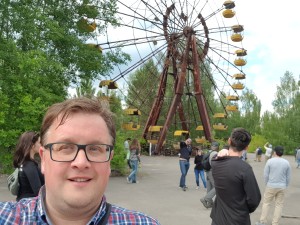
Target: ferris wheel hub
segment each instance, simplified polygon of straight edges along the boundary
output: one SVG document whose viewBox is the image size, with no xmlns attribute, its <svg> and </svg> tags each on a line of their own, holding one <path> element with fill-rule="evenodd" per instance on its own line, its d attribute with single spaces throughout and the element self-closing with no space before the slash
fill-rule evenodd
<svg viewBox="0 0 300 225">
<path fill-rule="evenodd" d="M 189 26 L 186 26 L 185 28 L 184 26 L 183 33 L 185 36 L 186 37 L 187 37 L 192 34 L 195 34 L 195 32 L 193 28 Z"/>
</svg>

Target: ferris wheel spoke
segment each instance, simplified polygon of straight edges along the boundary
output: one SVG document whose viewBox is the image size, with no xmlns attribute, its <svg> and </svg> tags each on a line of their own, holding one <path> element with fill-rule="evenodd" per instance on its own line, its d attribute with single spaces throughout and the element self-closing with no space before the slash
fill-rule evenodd
<svg viewBox="0 0 300 225">
<path fill-rule="evenodd" d="M 161 24 L 156 21 L 155 20 L 155 19 L 159 17 L 156 17 L 154 13 L 153 16 L 155 18 L 150 19 L 149 19 L 138 12 L 136 8 L 135 10 L 135 7 L 130 7 L 126 5 L 126 4 L 121 1 L 118 1 L 119 3 L 120 4 L 125 7 L 125 8 L 133 13 L 133 15 L 123 13 L 119 12 L 119 14 L 121 14 L 125 15 L 133 20 L 136 19 L 141 21 L 148 22 L 156 27 L 157 29 L 162 30 L 161 25 Z M 152 20 L 154 19 L 154 21 Z M 148 31 L 147 29 L 146 31 Z"/>
<path fill-rule="evenodd" d="M 121 48 L 130 46 L 134 45 L 138 45 L 147 43 L 151 43 L 155 41 L 157 42 L 165 40 L 163 36 L 161 35 L 157 36 L 143 37 L 140 38 L 130 39 L 114 41 L 107 43 L 109 42 L 103 42 L 99 43 L 103 50 L 108 49 Z M 111 45 L 108 45 L 109 44 Z"/>
<path fill-rule="evenodd" d="M 158 29 L 162 30 L 161 27 L 161 23 L 154 20 L 154 21 L 150 19 L 140 16 L 132 15 L 122 12 L 116 12 L 120 15 L 126 16 L 126 18 L 130 18 L 131 19 L 131 23 L 134 19 L 138 20 L 148 22 L 153 25 L 157 27 Z M 121 25 L 123 24 L 118 24 Z M 134 10 L 133 12 L 135 12 Z"/>
<path fill-rule="evenodd" d="M 158 48 L 154 51 L 150 53 L 136 62 L 131 66 L 127 68 L 127 69 L 123 71 L 118 75 L 115 77 L 114 81 L 117 81 L 122 77 L 126 75 L 135 69 L 139 66 L 143 64 L 152 57 L 159 53 L 161 51 L 166 48 L 166 45 L 163 45 L 159 48 Z"/>
</svg>

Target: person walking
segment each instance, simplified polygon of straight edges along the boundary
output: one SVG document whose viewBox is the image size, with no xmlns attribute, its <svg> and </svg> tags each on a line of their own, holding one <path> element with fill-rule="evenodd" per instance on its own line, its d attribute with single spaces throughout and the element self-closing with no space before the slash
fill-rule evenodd
<svg viewBox="0 0 300 225">
<path fill-rule="evenodd" d="M 15 168 L 21 168 L 18 175 L 19 184 L 19 188 L 16 200 L 18 201 L 22 199 L 22 198 L 35 197 L 37 196 L 40 189 L 44 184 L 44 177 L 42 174 L 37 161 L 35 159 L 35 155 L 39 153 L 40 143 L 39 133 L 31 131 L 27 131 L 22 134 L 19 138 L 13 158 L 13 164 Z"/>
<path fill-rule="evenodd" d="M 218 152 L 219 148 L 219 143 L 214 141 L 211 145 L 211 150 L 210 150 L 202 157 L 206 158 L 206 154 L 208 154 L 208 160 L 204 163 L 203 164 L 204 169 L 206 173 L 206 181 L 207 193 L 204 197 L 200 199 L 201 202 L 205 208 L 211 208 L 213 204 L 213 199 L 215 195 L 215 189 L 214 180 L 212 175 L 211 166 L 211 162 L 212 158 L 216 156 Z"/>
<path fill-rule="evenodd" d="M 179 161 L 179 163 L 181 174 L 179 186 L 184 191 L 186 191 L 187 188 L 186 183 L 186 176 L 188 172 L 190 165 L 190 161 L 189 163 L 191 153 L 190 149 L 189 149 L 187 144 L 185 141 L 181 141 L 180 144 Z"/>
<path fill-rule="evenodd" d="M 130 154 L 129 158 L 131 167 L 132 170 L 130 174 L 127 178 L 128 183 L 137 183 L 137 182 L 138 164 L 140 160 L 140 150 L 141 152 L 140 144 L 138 140 L 139 139 L 133 139 L 131 144 L 130 145 Z"/>
<path fill-rule="evenodd" d="M 299 168 L 300 166 L 300 146 L 297 150 L 295 158 L 296 158 L 297 166 L 296 168 Z"/>
<path fill-rule="evenodd" d="M 206 181 L 204 172 L 203 163 L 202 165 L 203 155 L 201 147 L 196 150 L 196 155 L 194 161 L 195 166 L 194 169 L 196 184 L 197 185 L 196 189 L 198 189 L 200 188 L 199 177 L 200 175 L 204 188 L 206 188 Z"/>
<path fill-rule="evenodd" d="M 259 222 L 256 222 L 256 225 L 266 225 L 270 207 L 271 203 L 275 200 L 275 208 L 272 221 L 272 225 L 278 225 L 281 217 L 284 202 L 284 198 L 286 190 L 290 182 L 291 174 L 291 168 L 289 163 L 287 159 L 281 158 L 284 152 L 284 148 L 281 146 L 276 146 L 274 149 L 274 158 L 269 159 L 265 166 L 264 171 L 264 179 L 266 186 L 263 201 L 262 210 Z"/>
<path fill-rule="evenodd" d="M 251 134 L 243 128 L 235 128 L 232 132 L 228 140 L 229 148 L 227 155 L 222 157 L 218 155 L 218 156 L 212 159 L 211 163 L 216 193 L 216 198 L 211 211 L 212 225 L 251 225 L 249 214 L 255 211 L 259 204 L 261 199 L 261 195 L 259 187 L 253 171 L 250 165 L 241 158 L 243 151 L 247 150 L 250 142 L 251 142 Z"/>
<path fill-rule="evenodd" d="M 265 162 L 267 162 L 272 156 L 272 151 L 273 153 L 272 146 L 272 145 L 267 142 L 264 146 L 265 150 L 266 150 L 265 153 Z"/>
<path fill-rule="evenodd" d="M 263 153 L 263 152 L 261 148 L 262 147 L 258 147 L 255 152 L 255 155 L 256 157 L 254 161 L 261 162 L 261 157 Z"/>
<path fill-rule="evenodd" d="M 129 168 L 131 169 L 131 166 L 129 158 L 130 156 L 130 148 L 129 150 L 130 144 L 131 138 L 127 138 L 124 142 L 124 148 L 126 155 L 126 160 Z"/>
</svg>

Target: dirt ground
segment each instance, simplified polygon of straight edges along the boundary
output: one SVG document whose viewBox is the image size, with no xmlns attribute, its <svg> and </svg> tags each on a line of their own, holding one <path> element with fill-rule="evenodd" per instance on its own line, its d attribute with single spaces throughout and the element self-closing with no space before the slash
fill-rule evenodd
<svg viewBox="0 0 300 225">
<path fill-rule="evenodd" d="M 199 200 L 206 192 L 202 185 L 197 191 L 193 170 L 193 159 L 191 159 L 191 166 L 187 178 L 188 191 L 184 192 L 179 188 L 180 169 L 177 157 L 173 157 L 155 156 L 151 157 L 147 156 L 142 156 L 142 162 L 138 177 L 139 184 L 128 184 L 125 177 L 111 177 L 106 193 L 108 202 L 130 209 L 141 211 L 158 219 L 164 225 L 193 225 L 197 224 L 206 225 L 211 225 L 210 210 L 204 208 Z M 300 169 L 296 169 L 296 164 L 293 156 L 283 156 L 290 161 L 292 172 L 291 184 L 287 190 L 286 195 L 282 218 L 280 222 L 281 225 L 300 225 L 300 215 L 298 205 L 300 198 Z M 263 196 L 265 186 L 263 182 L 263 176 L 264 162 L 254 162 L 254 154 L 248 154 L 250 164 L 253 168 Z M 6 176 L 0 176 L 0 201 L 14 200 L 14 197 L 8 192 L 6 182 Z M 251 214 L 251 221 L 253 225 L 258 220 L 261 212 L 262 202 L 255 212 Z M 273 214 L 273 208 L 271 208 L 269 219 L 269 225 Z"/>
</svg>

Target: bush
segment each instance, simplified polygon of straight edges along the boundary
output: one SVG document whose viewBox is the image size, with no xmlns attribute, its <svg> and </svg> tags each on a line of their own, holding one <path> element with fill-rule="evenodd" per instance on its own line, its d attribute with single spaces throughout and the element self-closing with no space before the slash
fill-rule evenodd
<svg viewBox="0 0 300 225">
<path fill-rule="evenodd" d="M 124 150 L 124 145 L 125 137 L 124 139 L 123 135 L 118 135 L 120 134 L 119 130 L 117 133 L 117 137 L 116 142 L 114 148 L 114 153 L 113 157 L 111 161 L 111 168 L 114 174 L 116 174 L 125 175 L 127 166 L 126 157 L 126 153 Z"/>
<path fill-rule="evenodd" d="M 13 156 L 11 152 L 3 149 L 0 149 L 0 174 L 9 174 L 13 172 Z"/>
</svg>

